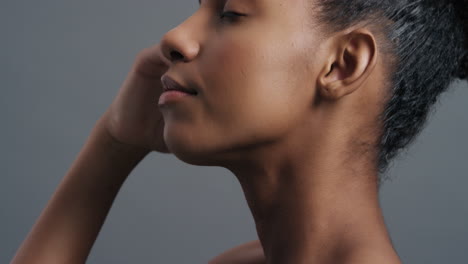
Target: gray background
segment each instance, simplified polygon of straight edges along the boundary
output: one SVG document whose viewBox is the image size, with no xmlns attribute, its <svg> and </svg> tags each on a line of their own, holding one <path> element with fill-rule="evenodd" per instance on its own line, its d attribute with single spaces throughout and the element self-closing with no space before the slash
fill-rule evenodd
<svg viewBox="0 0 468 264">
<path fill-rule="evenodd" d="M 2 85 L 0 98 L 1 142 L 0 167 L 3 174 L 0 190 L 0 264 L 9 262 L 81 149 L 95 122 L 108 107 L 124 79 L 138 51 L 157 43 L 164 33 L 184 20 L 198 8 L 198 1 L 163 0 L 102 1 L 2 0 L 0 7 L 0 74 Z M 218 167 L 201 167 L 185 164 L 171 155 L 151 153 L 132 173 L 118 195 L 91 252 L 88 263 L 206 263 L 210 258 L 235 245 L 257 238 L 254 223 L 237 180 L 228 170 Z M 383 186 L 381 199 L 387 224 L 396 248 L 404 263 L 468 263 L 468 195 L 466 190 L 468 183 L 468 139 L 468 86 L 461 82 L 453 85 L 449 92 L 442 96 L 438 108 L 427 127 L 407 153 L 398 159 L 390 172 L 395 179 Z"/>
</svg>

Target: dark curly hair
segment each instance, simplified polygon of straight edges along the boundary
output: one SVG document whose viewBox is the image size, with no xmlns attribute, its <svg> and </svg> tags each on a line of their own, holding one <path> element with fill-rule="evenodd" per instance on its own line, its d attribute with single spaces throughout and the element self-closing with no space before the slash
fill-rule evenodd
<svg viewBox="0 0 468 264">
<path fill-rule="evenodd" d="M 430 111 L 440 94 L 446 90 L 454 79 L 466 79 L 468 74 L 468 0 L 314 0 L 311 7 L 315 15 L 313 19 L 326 29 L 325 33 L 334 33 L 355 25 L 363 23 L 375 31 L 378 44 L 384 56 L 384 61 L 390 70 L 386 78 L 388 87 L 384 110 L 379 116 L 379 120 L 383 126 L 381 135 L 376 148 L 378 153 L 376 163 L 379 172 L 378 183 L 379 187 L 388 177 L 383 175 L 387 171 L 390 161 L 402 150 L 410 144 L 421 131 L 425 124 Z"/>
</svg>

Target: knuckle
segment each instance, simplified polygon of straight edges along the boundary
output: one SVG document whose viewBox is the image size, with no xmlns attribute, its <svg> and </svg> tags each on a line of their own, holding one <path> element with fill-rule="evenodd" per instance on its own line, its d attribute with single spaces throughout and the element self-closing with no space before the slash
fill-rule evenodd
<svg viewBox="0 0 468 264">
<path fill-rule="evenodd" d="M 139 68 L 144 67 L 142 66 L 148 62 L 148 53 L 147 48 L 144 49 L 138 52 L 134 59 L 134 64 L 135 68 Z"/>
<path fill-rule="evenodd" d="M 134 64 L 133 66 L 136 71 L 147 72 L 161 71 L 162 70 L 166 68 L 167 66 L 159 50 L 152 48 L 144 48 L 138 52 L 134 60 Z"/>
</svg>

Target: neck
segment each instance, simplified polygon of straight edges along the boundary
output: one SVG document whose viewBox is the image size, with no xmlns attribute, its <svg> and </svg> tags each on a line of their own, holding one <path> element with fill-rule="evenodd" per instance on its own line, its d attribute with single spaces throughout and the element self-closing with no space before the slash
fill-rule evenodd
<svg viewBox="0 0 468 264">
<path fill-rule="evenodd" d="M 281 263 L 344 263 L 362 253 L 371 251 L 383 253 L 393 259 L 397 259 L 387 232 L 378 199 L 377 176 L 376 170 L 367 164 L 365 159 L 348 160 L 335 144 L 328 144 L 322 139 L 320 146 L 305 146 L 288 143 L 293 151 L 278 152 L 273 148 L 251 155 L 249 161 L 229 168 L 238 178 L 255 221 L 257 231 L 268 264 Z M 305 154 L 299 150 L 314 150 Z"/>
</svg>

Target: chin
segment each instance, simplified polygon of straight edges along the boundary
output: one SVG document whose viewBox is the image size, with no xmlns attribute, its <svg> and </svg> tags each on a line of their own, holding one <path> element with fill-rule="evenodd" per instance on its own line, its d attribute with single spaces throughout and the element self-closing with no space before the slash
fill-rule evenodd
<svg viewBox="0 0 468 264">
<path fill-rule="evenodd" d="M 175 155 L 178 159 L 184 162 L 192 165 L 203 166 L 217 166 L 220 164 L 212 158 L 217 156 L 212 152 L 205 150 L 200 146 L 188 144 L 185 144 L 181 142 L 176 142 L 166 141 L 167 146 L 171 153 Z"/>
<path fill-rule="evenodd" d="M 192 165 L 199 166 L 222 166 L 222 161 L 218 159 L 214 158 L 213 159 L 214 155 L 206 155 L 206 153 L 194 152 L 173 152 L 173 153 L 177 158 L 185 163 Z"/>
<path fill-rule="evenodd" d="M 218 140 L 212 138 L 200 137 L 196 137 L 197 133 L 188 134 L 182 132 L 187 130 L 178 129 L 180 130 L 171 130 L 174 131 L 178 131 L 171 134 L 167 133 L 164 136 L 164 140 L 170 152 L 176 156 L 180 160 L 191 165 L 204 166 L 219 166 L 223 167 L 228 163 L 229 163 L 239 157 L 235 152 L 233 147 L 226 142 L 225 138 Z"/>
</svg>

